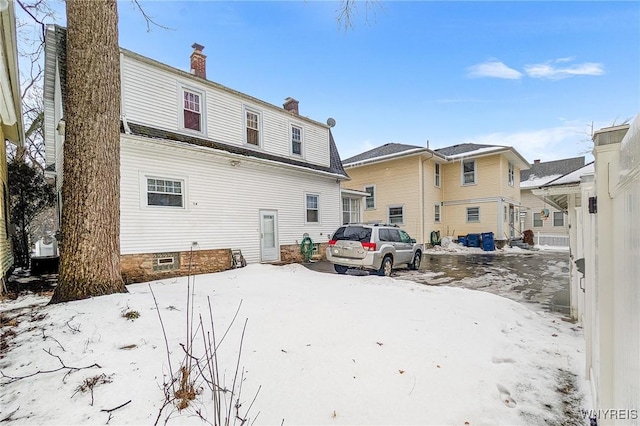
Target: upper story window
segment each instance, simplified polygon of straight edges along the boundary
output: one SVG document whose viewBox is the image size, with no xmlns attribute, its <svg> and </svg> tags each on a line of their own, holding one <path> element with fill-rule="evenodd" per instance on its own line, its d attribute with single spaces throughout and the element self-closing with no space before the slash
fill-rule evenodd
<svg viewBox="0 0 640 426">
<path fill-rule="evenodd" d="M 403 206 L 392 206 L 388 208 L 388 217 L 389 223 L 394 224 L 400 224 L 404 223 L 403 210 Z"/>
<path fill-rule="evenodd" d="M 480 208 L 478 207 L 468 207 L 467 210 L 467 222 L 480 222 Z"/>
<path fill-rule="evenodd" d="M 476 160 L 464 160 L 462 168 L 463 173 L 462 174 L 462 184 L 465 185 L 476 184 Z"/>
<path fill-rule="evenodd" d="M 435 169 L 434 184 L 436 187 L 440 187 L 440 165 L 439 163 L 435 163 Z"/>
<path fill-rule="evenodd" d="M 319 195 L 315 194 L 306 194 L 306 223 L 319 223 Z"/>
<path fill-rule="evenodd" d="M 260 136 L 261 121 L 261 117 L 260 113 L 253 111 L 249 110 L 245 110 L 246 139 L 246 143 L 258 146 L 260 146 L 261 134 Z"/>
<path fill-rule="evenodd" d="M 147 206 L 184 207 L 184 203 L 183 182 L 180 180 L 172 180 L 153 178 L 147 178 Z"/>
<path fill-rule="evenodd" d="M 514 164 L 510 162 L 508 164 L 508 182 L 509 186 L 514 186 L 515 184 L 515 179 Z"/>
<path fill-rule="evenodd" d="M 365 186 L 365 190 L 369 195 L 366 196 L 366 200 L 365 207 L 368 210 L 375 209 L 375 186 L 371 185 L 373 186 Z"/>
<path fill-rule="evenodd" d="M 293 124 L 291 127 L 291 150 L 292 154 L 302 156 L 302 128 Z"/>
<path fill-rule="evenodd" d="M 183 128 L 201 132 L 202 130 L 202 106 L 201 104 L 202 98 L 200 94 L 190 90 L 185 89 L 183 92 Z"/>
</svg>

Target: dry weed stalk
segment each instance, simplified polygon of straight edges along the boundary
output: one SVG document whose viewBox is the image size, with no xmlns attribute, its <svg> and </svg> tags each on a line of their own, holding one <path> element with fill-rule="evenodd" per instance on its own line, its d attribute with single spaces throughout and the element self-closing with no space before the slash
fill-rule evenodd
<svg viewBox="0 0 640 426">
<path fill-rule="evenodd" d="M 227 388 L 224 382 L 224 368 L 222 381 L 218 361 L 218 350 L 234 323 L 242 305 L 241 301 L 229 325 L 219 341 L 217 340 L 211 300 L 207 297 L 209 313 L 208 321 L 206 326 L 201 314 L 194 320 L 195 277 L 189 275 L 187 283 L 186 324 L 186 342 L 179 345 L 183 348 L 184 357 L 181 361 L 177 370 L 173 369 L 167 334 L 162 320 L 158 303 L 152 289 L 150 288 L 161 325 L 165 341 L 169 371 L 169 380 L 163 385 L 165 400 L 159 411 L 155 424 L 158 424 L 164 413 L 164 421 L 166 425 L 174 413 L 189 410 L 205 422 L 217 426 L 244 425 L 249 419 L 249 413 L 260 391 L 260 386 L 247 410 L 242 410 L 241 395 L 244 378 L 244 367 L 240 369 L 240 360 L 248 320 L 244 321 L 231 389 Z M 208 415 L 199 408 L 205 403 L 199 397 L 206 389 L 210 392 L 212 405 Z"/>
</svg>

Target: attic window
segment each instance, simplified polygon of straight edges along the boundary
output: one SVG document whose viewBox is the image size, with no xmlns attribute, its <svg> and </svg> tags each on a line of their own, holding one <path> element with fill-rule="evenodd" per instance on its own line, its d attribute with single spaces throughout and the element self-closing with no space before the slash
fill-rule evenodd
<svg viewBox="0 0 640 426">
<path fill-rule="evenodd" d="M 260 146 L 260 114 L 253 111 L 247 110 L 245 111 L 246 133 L 246 143 L 253 145 Z"/>
<path fill-rule="evenodd" d="M 184 90 L 183 94 L 184 128 L 200 132 L 202 127 L 201 124 L 201 96 L 198 94 L 188 90 Z"/>
</svg>

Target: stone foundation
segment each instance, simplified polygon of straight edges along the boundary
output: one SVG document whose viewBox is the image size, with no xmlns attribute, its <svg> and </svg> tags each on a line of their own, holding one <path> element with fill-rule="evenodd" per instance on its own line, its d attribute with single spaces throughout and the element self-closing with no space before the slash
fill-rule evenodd
<svg viewBox="0 0 640 426">
<path fill-rule="evenodd" d="M 301 252 L 299 243 L 292 245 L 284 245 L 280 246 L 280 263 L 304 263 L 304 257 Z M 314 243 L 315 249 L 313 253 L 312 260 L 323 260 L 327 257 L 325 255 L 326 251 L 327 243 Z"/>
<path fill-rule="evenodd" d="M 151 253 L 127 255 L 121 255 L 121 273 L 125 284 L 184 276 L 225 271 L 231 268 L 231 249 L 216 249 L 214 250 L 200 250 L 176 252 Z"/>
</svg>

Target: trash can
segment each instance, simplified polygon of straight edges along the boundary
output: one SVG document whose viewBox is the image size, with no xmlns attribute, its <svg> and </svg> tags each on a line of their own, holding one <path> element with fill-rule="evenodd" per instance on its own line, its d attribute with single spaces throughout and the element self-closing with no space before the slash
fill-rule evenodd
<svg viewBox="0 0 640 426">
<path fill-rule="evenodd" d="M 467 234 L 466 239 L 468 248 L 469 247 L 478 247 L 478 249 L 481 245 L 481 234 Z"/>
<path fill-rule="evenodd" d="M 467 240 L 465 236 L 458 236 L 458 243 L 464 246 L 468 245 L 467 244 Z"/>
<path fill-rule="evenodd" d="M 495 249 L 495 245 L 494 236 L 493 232 L 489 232 L 487 233 L 483 233 L 481 234 L 482 244 L 482 249 L 485 251 L 494 251 Z"/>
</svg>

